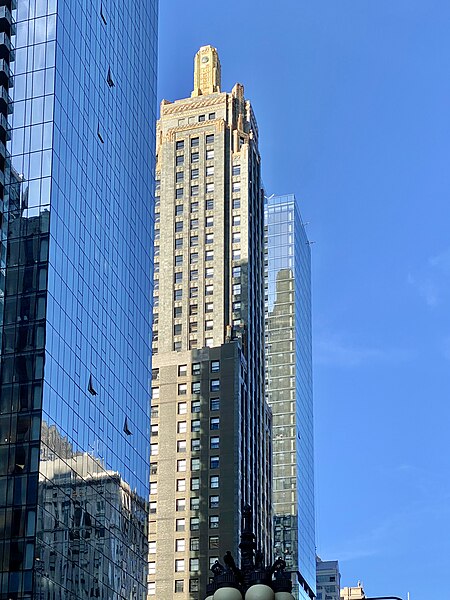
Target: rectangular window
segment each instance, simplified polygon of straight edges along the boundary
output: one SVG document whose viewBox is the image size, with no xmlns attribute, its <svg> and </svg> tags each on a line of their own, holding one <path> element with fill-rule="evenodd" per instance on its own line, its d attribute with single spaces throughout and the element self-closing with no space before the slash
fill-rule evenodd
<svg viewBox="0 0 450 600">
<path fill-rule="evenodd" d="M 234 198 L 232 201 L 232 208 L 235 209 L 239 209 L 240 207 L 240 198 Z"/>
<path fill-rule="evenodd" d="M 181 216 L 183 213 L 183 205 L 180 204 L 175 206 L 175 216 Z"/>
<path fill-rule="evenodd" d="M 176 158 L 176 166 L 180 166 L 184 164 L 184 155 L 177 155 Z"/>
<path fill-rule="evenodd" d="M 220 410 L 220 399 L 216 397 L 210 399 L 210 411 L 216 411 Z"/>
<path fill-rule="evenodd" d="M 180 383 L 182 384 L 178 384 L 178 395 L 186 395 L 187 393 L 187 384 L 185 383 Z M 180 415 L 180 412 L 179 413 Z"/>
<path fill-rule="evenodd" d="M 189 591 L 192 592 L 199 592 L 199 580 L 197 579 L 190 579 L 189 586 Z"/>
<path fill-rule="evenodd" d="M 194 185 L 192 186 L 191 187 L 191 196 L 198 196 L 199 194 L 199 187 L 198 185 Z"/>
<path fill-rule="evenodd" d="M 199 549 L 199 538 L 191 538 L 190 541 L 190 550 L 193 551 L 198 551 Z"/>
<path fill-rule="evenodd" d="M 213 120 L 217 117 L 216 116 L 215 112 L 210 113 L 208 114 L 208 118 L 209 120 Z"/>
<path fill-rule="evenodd" d="M 201 386 L 200 382 L 193 382 L 192 385 L 192 394 L 200 394 L 201 390 Z"/>
<path fill-rule="evenodd" d="M 151 482 L 150 485 L 150 494 L 152 495 L 157 494 L 157 482 Z"/>
<path fill-rule="evenodd" d="M 206 262 L 211 261 L 214 259 L 214 251 L 212 250 L 209 250 L 205 251 L 205 260 Z"/>
<path fill-rule="evenodd" d="M 192 511 L 199 510 L 200 503 L 200 499 L 197 497 L 195 497 L 190 499 L 190 508 Z"/>
<path fill-rule="evenodd" d="M 240 165 L 238 164 L 234 164 L 232 168 L 232 175 L 235 176 L 239 176 L 240 174 Z"/>
<path fill-rule="evenodd" d="M 198 218 L 193 218 L 195 219 L 191 219 L 190 224 L 190 228 L 191 230 L 198 229 L 199 223 L 199 222 Z"/>
<path fill-rule="evenodd" d="M 239 278 L 241 275 L 241 266 L 233 266 L 232 271 L 232 277 L 235 278 Z"/>
<path fill-rule="evenodd" d="M 184 581 L 182 580 L 175 580 L 175 584 L 174 591 L 176 593 L 183 593 L 184 591 Z"/>
<path fill-rule="evenodd" d="M 217 549 L 219 546 L 219 537 L 217 536 L 210 536 L 209 539 L 209 549 Z"/>
<path fill-rule="evenodd" d="M 198 236 L 196 235 L 192 235 L 190 239 L 190 245 L 191 247 L 195 247 L 198 246 Z"/>
<path fill-rule="evenodd" d="M 212 379 L 210 382 L 210 391 L 215 392 L 219 391 L 220 389 L 220 380 L 218 379 Z"/>
<path fill-rule="evenodd" d="M 199 162 L 199 153 L 196 151 L 191 153 L 191 162 L 194 163 Z"/>
<path fill-rule="evenodd" d="M 198 179 L 199 177 L 199 170 L 198 168 L 194 168 L 192 169 L 191 170 L 191 179 Z"/>
<path fill-rule="evenodd" d="M 197 517 L 192 517 L 190 520 L 190 529 L 191 531 L 195 531 L 199 529 L 199 518 Z"/>
<path fill-rule="evenodd" d="M 159 427 L 157 424 L 153 424 L 152 426 L 151 424 L 151 436 L 158 436 L 159 431 Z M 157 407 L 153 407 L 154 410 Z"/>
<path fill-rule="evenodd" d="M 214 200 L 212 199 L 207 199 L 205 203 L 205 209 L 208 210 L 213 210 L 214 208 Z"/>
<path fill-rule="evenodd" d="M 214 175 L 214 166 L 207 166 L 205 171 L 206 177 L 209 177 Z"/>
<path fill-rule="evenodd" d="M 232 260 L 240 260 L 241 256 L 241 252 L 240 249 L 234 249 L 232 252 Z"/>
<path fill-rule="evenodd" d="M 239 226 L 241 221 L 240 215 L 236 215 L 232 217 L 232 225 L 235 226 Z"/>
<path fill-rule="evenodd" d="M 178 376 L 186 376 L 187 374 L 187 364 L 183 364 L 185 365 L 179 365 L 178 368 Z"/>
<path fill-rule="evenodd" d="M 187 403 L 185 402 L 182 402 L 178 403 L 178 413 L 179 415 L 183 414 L 187 414 Z M 187 383 L 186 385 L 186 390 L 187 388 Z"/>
<path fill-rule="evenodd" d="M 232 187 L 232 192 L 235 193 L 240 192 L 241 186 L 240 182 L 233 182 Z"/>
<path fill-rule="evenodd" d="M 206 152 L 206 160 L 213 160 L 214 158 L 214 149 L 207 149 Z"/>
<path fill-rule="evenodd" d="M 180 140 L 176 142 L 176 150 L 182 150 L 184 147 L 184 140 Z"/>
<path fill-rule="evenodd" d="M 178 250 L 183 248 L 183 238 L 181 237 L 175 239 L 175 249 L 177 249 Z"/>
<path fill-rule="evenodd" d="M 191 482 L 190 487 L 191 491 L 195 491 L 200 489 L 200 478 L 196 477 L 192 478 L 191 477 Z"/>
<path fill-rule="evenodd" d="M 176 532 L 185 531 L 185 519 L 183 518 L 179 519 L 176 519 Z"/>
<path fill-rule="evenodd" d="M 233 307 L 233 311 L 237 312 L 241 310 L 241 302 L 239 301 L 235 301 L 237 302 L 233 302 L 232 309 Z"/>
<path fill-rule="evenodd" d="M 241 284 L 239 283 L 235 284 L 233 284 L 232 289 L 232 291 L 233 295 L 237 296 L 241 294 Z"/>
<path fill-rule="evenodd" d="M 183 262 L 183 255 L 175 255 L 175 266 L 182 266 Z"/>
<path fill-rule="evenodd" d="M 183 188 L 177 188 L 175 194 L 176 199 L 181 199 L 183 196 Z"/>
<path fill-rule="evenodd" d="M 194 316 L 198 314 L 198 305 L 196 304 L 191 304 L 189 308 L 189 312 L 190 316 Z"/>
<path fill-rule="evenodd" d="M 205 270 L 205 278 L 212 278 L 214 275 L 214 268 L 212 267 L 207 267 Z"/>
<path fill-rule="evenodd" d="M 197 252 L 193 252 L 195 253 L 191 253 L 190 258 L 190 264 L 194 264 L 198 262 L 198 260 L 199 256 Z"/>
<path fill-rule="evenodd" d="M 210 144 L 214 143 L 214 134 L 210 134 L 206 135 L 206 144 Z"/>
<path fill-rule="evenodd" d="M 211 509 L 220 507 L 219 506 L 219 496 L 217 495 L 213 495 L 209 497 L 209 508 Z"/>
<path fill-rule="evenodd" d="M 154 561 L 150 561 L 148 564 L 148 573 L 151 574 L 155 574 L 156 572 L 156 562 Z"/>
<path fill-rule="evenodd" d="M 218 430 L 220 426 L 220 421 L 219 417 L 213 417 L 211 418 L 210 419 L 210 430 Z"/>
<path fill-rule="evenodd" d="M 219 372 L 220 370 L 220 361 L 216 360 L 212 360 L 214 361 L 211 361 L 211 372 L 214 373 Z"/>
<path fill-rule="evenodd" d="M 189 325 L 189 333 L 197 333 L 198 331 L 198 323 L 196 322 L 191 322 Z"/>
<path fill-rule="evenodd" d="M 149 553 L 152 554 L 156 554 L 156 541 L 149 541 Z"/>
<path fill-rule="evenodd" d="M 198 413 L 200 412 L 201 404 L 199 400 L 195 400 L 191 402 L 191 412 L 194 413 Z"/>
<path fill-rule="evenodd" d="M 205 244 L 212 244 L 214 241 L 214 233 L 212 232 L 210 233 L 206 233 L 205 238 Z"/>
<path fill-rule="evenodd" d="M 176 539 L 175 542 L 175 551 L 178 552 L 184 552 L 185 550 L 185 539 L 181 538 L 183 539 Z"/>
<path fill-rule="evenodd" d="M 191 138 L 191 148 L 194 147 L 198 147 L 199 145 L 199 138 L 197 137 L 193 138 Z"/>
<path fill-rule="evenodd" d="M 182 282 L 183 276 L 182 272 L 175 272 L 174 277 L 174 283 L 177 284 L 181 284 Z"/>
<path fill-rule="evenodd" d="M 207 182 L 206 185 L 205 190 L 207 194 L 209 193 L 213 193 L 214 191 L 214 182 Z"/>
<path fill-rule="evenodd" d="M 209 284 L 205 286 L 205 295 L 208 296 L 213 295 L 213 288 L 214 288 L 213 284 Z"/>
<path fill-rule="evenodd" d="M 210 476 L 210 488 L 215 489 L 219 487 L 219 476 Z"/>
<path fill-rule="evenodd" d="M 192 298 L 197 298 L 198 296 L 198 287 L 192 287 L 191 289 L 190 287 L 190 292 L 189 297 Z"/>
<path fill-rule="evenodd" d="M 242 242 L 241 241 L 241 236 L 240 232 L 234 232 L 232 235 L 232 242 L 233 244 Z"/>
<path fill-rule="evenodd" d="M 158 467 L 157 463 L 153 462 L 155 463 L 150 463 L 150 474 L 152 475 L 156 475 L 158 471 Z"/>
<path fill-rule="evenodd" d="M 205 219 L 205 226 L 208 227 L 213 227 L 214 223 L 214 217 L 212 216 L 207 216 Z"/>
<path fill-rule="evenodd" d="M 214 310 L 214 306 L 213 302 L 207 302 L 209 303 L 205 303 L 205 313 L 212 313 Z"/>
<path fill-rule="evenodd" d="M 183 572 L 185 569 L 185 564 L 184 559 L 176 559 L 175 562 L 175 572 Z"/>
<path fill-rule="evenodd" d="M 185 511 L 185 508 L 186 502 L 184 498 L 178 498 L 180 499 L 176 499 L 176 511 L 178 512 Z"/>
<path fill-rule="evenodd" d="M 191 442 L 191 451 L 195 452 L 200 450 L 200 439 L 192 439 Z"/>
<path fill-rule="evenodd" d="M 210 440 L 210 448 L 213 449 L 219 449 L 220 438 L 218 437 L 211 437 Z"/>
<path fill-rule="evenodd" d="M 177 443 L 177 452 L 186 452 L 186 440 L 178 440 Z"/>
<path fill-rule="evenodd" d="M 193 363 L 192 366 L 192 374 L 195 375 L 199 375 L 201 371 L 201 363 Z"/>
<path fill-rule="evenodd" d="M 191 432 L 200 432 L 201 428 L 201 424 L 200 419 L 196 419 L 191 421 Z"/>
<path fill-rule="evenodd" d="M 209 518 L 209 527 L 212 528 L 210 529 L 219 528 L 219 516 L 217 515 L 211 515 Z"/>
<path fill-rule="evenodd" d="M 177 170 L 175 179 L 176 183 L 180 183 L 183 182 L 184 178 L 184 172 L 182 171 L 178 171 Z"/>
<path fill-rule="evenodd" d="M 196 471 L 200 470 L 200 459 L 198 458 L 192 458 L 191 461 L 191 471 Z"/>
<path fill-rule="evenodd" d="M 206 320 L 205 323 L 205 331 L 209 331 L 213 330 L 213 326 L 214 324 L 213 320 Z"/>
<path fill-rule="evenodd" d="M 150 455 L 153 456 L 157 456 L 159 451 L 158 443 L 154 443 L 150 445 Z"/>
<path fill-rule="evenodd" d="M 199 559 L 197 558 L 191 558 L 190 561 L 190 570 L 191 572 L 195 572 L 199 571 Z"/>
<path fill-rule="evenodd" d="M 177 479 L 176 490 L 176 491 L 181 492 L 187 491 L 186 490 L 186 480 L 184 479 Z"/>
<path fill-rule="evenodd" d="M 215 469 L 219 468 L 219 456 L 211 456 L 210 459 L 210 469 Z"/>
<path fill-rule="evenodd" d="M 206 120 L 206 116 L 204 115 L 199 115 L 198 120 L 200 122 L 202 122 Z"/>
</svg>

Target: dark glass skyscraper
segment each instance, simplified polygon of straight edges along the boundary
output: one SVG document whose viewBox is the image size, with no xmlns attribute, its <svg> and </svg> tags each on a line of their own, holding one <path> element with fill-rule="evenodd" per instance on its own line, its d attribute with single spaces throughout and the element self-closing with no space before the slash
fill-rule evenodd
<svg viewBox="0 0 450 600">
<path fill-rule="evenodd" d="M 300 572 L 298 583 L 294 590 L 296 597 L 303 599 L 314 598 L 316 582 L 315 563 L 314 465 L 313 438 L 312 352 L 311 345 L 311 265 L 310 246 L 301 217 L 297 201 L 294 195 L 269 197 L 266 201 L 265 219 L 266 229 L 266 286 L 267 290 L 266 307 L 266 387 L 268 398 L 273 414 L 273 500 L 274 522 L 274 556 L 284 556 L 289 569 Z"/>
<path fill-rule="evenodd" d="M 0 0 L 0 557 L 0 596 L 2 600 L 30 598 L 76 600 L 83 598 L 142 599 L 145 595 L 149 477 L 149 378 L 153 216 L 152 185 L 154 158 L 157 0 L 135 0 L 131 9 L 117 0 L 87 1 Z"/>
</svg>

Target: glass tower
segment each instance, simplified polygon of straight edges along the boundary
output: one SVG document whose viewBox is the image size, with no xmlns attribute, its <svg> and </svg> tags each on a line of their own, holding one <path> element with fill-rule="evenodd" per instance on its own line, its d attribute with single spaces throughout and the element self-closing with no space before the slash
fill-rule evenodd
<svg viewBox="0 0 450 600">
<path fill-rule="evenodd" d="M 149 478 L 149 384 L 153 217 L 152 183 L 154 164 L 157 0 L 137 0 L 129 12 L 119 0 L 85 1 L 25 0 L 0 0 L 0 539 L 0 599 L 46 599 L 124 598 L 141 600 L 145 596 Z"/>
<path fill-rule="evenodd" d="M 301 217 L 297 201 L 294 195 L 269 197 L 266 201 L 265 215 L 266 233 L 266 389 L 273 416 L 273 499 L 274 521 L 274 556 L 284 556 L 289 570 L 300 571 L 295 591 L 298 598 L 314 598 L 316 583 L 313 437 L 312 353 L 311 344 L 311 265 L 310 246 Z"/>
</svg>

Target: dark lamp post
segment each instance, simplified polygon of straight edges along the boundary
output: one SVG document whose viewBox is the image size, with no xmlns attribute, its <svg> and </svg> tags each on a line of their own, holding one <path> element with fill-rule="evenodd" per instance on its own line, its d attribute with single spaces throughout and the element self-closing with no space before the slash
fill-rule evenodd
<svg viewBox="0 0 450 600">
<path fill-rule="evenodd" d="M 294 600 L 292 593 L 292 582 L 289 573 L 285 572 L 286 564 L 280 557 L 270 566 L 265 566 L 263 554 L 256 549 L 256 544 L 252 524 L 252 511 L 250 506 L 245 506 L 243 512 L 243 525 L 239 547 L 241 551 L 241 567 L 237 566 L 231 553 L 227 552 L 224 558 L 224 566 L 217 560 L 211 569 L 214 575 L 213 582 L 207 586 L 207 600 Z"/>
</svg>

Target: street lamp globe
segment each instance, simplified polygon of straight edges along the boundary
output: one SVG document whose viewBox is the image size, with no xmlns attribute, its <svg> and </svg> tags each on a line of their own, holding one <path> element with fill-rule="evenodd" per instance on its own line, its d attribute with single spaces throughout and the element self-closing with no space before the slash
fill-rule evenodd
<svg viewBox="0 0 450 600">
<path fill-rule="evenodd" d="M 293 595 L 291 593 L 283 591 L 279 592 L 276 592 L 275 595 L 275 600 L 295 600 Z"/>
<path fill-rule="evenodd" d="M 247 591 L 245 595 L 245 600 L 275 600 L 275 596 L 274 592 L 270 586 L 263 584 L 255 584 L 250 587 Z"/>
<path fill-rule="evenodd" d="M 231 587 L 223 587 L 214 592 L 213 600 L 242 600 L 242 596 L 239 590 L 235 588 Z"/>
</svg>

